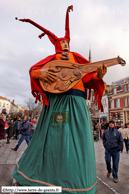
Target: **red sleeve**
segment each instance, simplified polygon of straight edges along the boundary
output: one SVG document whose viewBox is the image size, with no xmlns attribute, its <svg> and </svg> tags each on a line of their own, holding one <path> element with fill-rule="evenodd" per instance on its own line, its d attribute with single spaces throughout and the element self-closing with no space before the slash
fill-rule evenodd
<svg viewBox="0 0 129 194">
<path fill-rule="evenodd" d="M 31 77 L 31 73 L 35 70 L 40 69 L 47 63 L 53 60 L 54 60 L 55 56 L 56 55 L 53 55 L 49 56 L 44 59 L 40 61 L 36 64 L 31 67 L 29 71 L 30 75 L 31 90 L 32 94 L 35 98 L 36 100 L 35 99 L 36 104 L 39 99 L 40 102 L 41 93 L 42 95 L 43 107 L 46 105 L 44 104 L 48 105 L 48 103 L 46 95 L 44 93 L 43 89 L 41 87 L 38 79 L 35 79 Z"/>
<path fill-rule="evenodd" d="M 37 63 L 31 67 L 29 71 L 31 77 L 31 75 L 32 71 L 39 69 L 40 69 L 47 63 L 53 60 L 54 60 L 54 55 L 51 55 L 42 60 Z"/>
</svg>

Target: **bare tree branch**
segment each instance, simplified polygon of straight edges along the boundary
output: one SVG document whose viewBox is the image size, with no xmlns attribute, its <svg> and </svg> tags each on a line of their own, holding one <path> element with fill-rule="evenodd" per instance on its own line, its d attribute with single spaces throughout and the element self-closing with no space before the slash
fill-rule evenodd
<svg viewBox="0 0 129 194">
<path fill-rule="evenodd" d="M 29 114 L 30 118 L 34 110 L 37 106 L 37 104 L 35 104 L 35 100 L 33 98 L 29 98 L 23 102 L 25 102 L 25 108 L 28 110 Z"/>
</svg>

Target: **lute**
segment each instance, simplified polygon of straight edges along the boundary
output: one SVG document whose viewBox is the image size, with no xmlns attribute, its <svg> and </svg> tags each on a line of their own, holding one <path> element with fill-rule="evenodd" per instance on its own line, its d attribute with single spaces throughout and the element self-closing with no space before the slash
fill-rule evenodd
<svg viewBox="0 0 129 194">
<path fill-rule="evenodd" d="M 43 68 L 48 69 L 47 72 L 48 76 L 51 75 L 52 75 L 55 77 L 56 81 L 50 84 L 41 79 L 39 79 L 40 84 L 43 90 L 52 93 L 61 93 L 65 92 L 69 90 L 77 84 L 86 74 L 96 71 L 99 66 L 104 64 L 108 67 L 118 64 L 121 64 L 123 67 L 126 63 L 123 59 L 118 56 L 117 58 L 114 58 L 100 61 L 91 63 L 83 64 L 81 64 L 69 61 L 59 60 L 55 60 L 48 63 L 43 66 L 43 67 L 40 71 L 41 74 Z"/>
</svg>

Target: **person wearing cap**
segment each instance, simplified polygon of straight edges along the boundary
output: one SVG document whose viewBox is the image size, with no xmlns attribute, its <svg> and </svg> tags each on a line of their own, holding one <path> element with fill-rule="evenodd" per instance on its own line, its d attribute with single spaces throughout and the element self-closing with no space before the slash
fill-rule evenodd
<svg viewBox="0 0 129 194">
<path fill-rule="evenodd" d="M 94 72 L 88 74 L 81 79 L 74 87 L 67 92 L 59 94 L 48 92 L 45 96 L 45 91 L 41 88 L 40 81 L 42 81 L 48 85 L 55 81 L 55 77 L 51 72 L 41 68 L 50 61 L 59 60 L 61 61 L 66 60 L 73 63 L 74 62 L 81 64 L 86 64 L 90 62 L 79 54 L 74 52 L 70 52 L 70 42 L 69 19 L 69 14 L 70 10 L 73 10 L 73 6 L 69 6 L 66 12 L 65 36 L 59 39 L 56 35 L 29 19 L 20 19 L 20 21 L 30 23 L 44 32 L 40 36 L 40 38 L 46 34 L 54 46 L 56 53 L 45 58 L 30 68 L 30 75 L 32 95 L 39 101 L 42 93 L 42 99 L 44 108 L 41 113 L 35 132 L 29 146 L 24 153 L 16 166 L 13 176 L 21 185 L 40 186 L 47 186 L 51 185 L 56 186 L 60 185 L 62 188 L 62 193 L 78 193 L 95 194 L 97 186 L 97 181 L 95 157 L 94 144 L 89 111 L 86 102 L 86 92 L 88 87 L 90 95 L 91 89 L 94 89 L 97 102 L 98 102 L 99 108 L 102 108 L 101 100 L 104 89 L 104 83 L 102 78 L 106 73 L 106 66 L 101 66 Z M 55 123 L 51 122 L 52 118 L 52 115 L 56 115 L 57 112 L 63 113 L 63 117 L 67 118 L 67 122 L 63 123 L 63 118 L 58 118 Z"/>
<path fill-rule="evenodd" d="M 105 159 L 107 167 L 107 177 L 110 177 L 111 172 L 112 173 L 113 179 L 113 180 L 116 184 L 118 181 L 118 167 L 120 155 L 120 152 L 123 148 L 123 139 L 121 133 L 115 128 L 115 124 L 113 120 L 110 120 L 109 123 L 109 129 L 105 130 L 103 136 L 103 145 L 105 149 Z M 111 168 L 111 159 L 112 157 L 113 164 L 113 168 Z"/>
</svg>

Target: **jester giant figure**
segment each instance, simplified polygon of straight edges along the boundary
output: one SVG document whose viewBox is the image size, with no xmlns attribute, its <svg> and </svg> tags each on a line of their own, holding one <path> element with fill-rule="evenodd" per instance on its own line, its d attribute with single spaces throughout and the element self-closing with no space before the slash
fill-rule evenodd
<svg viewBox="0 0 129 194">
<path fill-rule="evenodd" d="M 44 107 L 41 113 L 34 135 L 30 144 L 20 159 L 13 173 L 13 177 L 17 180 L 17 182 L 24 186 L 62 186 L 62 193 L 67 194 L 93 194 L 96 192 L 97 184 L 96 168 L 94 146 L 89 110 L 86 104 L 86 93 L 87 89 L 94 89 L 94 91 L 99 108 L 101 108 L 101 99 L 104 89 L 104 83 L 102 78 L 106 72 L 106 67 L 99 67 L 96 72 L 89 73 L 88 75 L 84 76 L 82 80 L 71 89 L 69 91 L 59 94 L 50 93 L 50 92 L 45 93 L 40 85 L 40 81 L 42 80 L 50 84 L 55 81 L 55 77 L 53 75 L 49 76 L 46 70 L 40 71 L 43 66 L 49 62 L 55 60 L 64 60 L 80 63 L 89 63 L 86 59 L 79 54 L 74 52 L 70 52 L 69 45 L 70 40 L 69 21 L 69 11 L 73 10 L 73 6 L 69 6 L 66 13 L 65 34 L 64 38 L 59 38 L 55 35 L 41 26 L 40 26 L 31 20 L 27 19 L 19 19 L 23 22 L 29 22 L 44 32 L 40 36 L 40 38 L 46 34 L 55 47 L 55 54 L 47 57 L 30 68 L 30 76 L 32 93 L 37 100 L 40 100 L 40 95 L 42 95 L 43 103 Z"/>
</svg>

